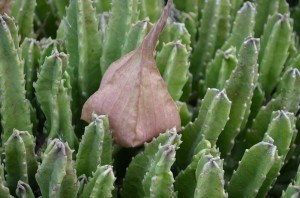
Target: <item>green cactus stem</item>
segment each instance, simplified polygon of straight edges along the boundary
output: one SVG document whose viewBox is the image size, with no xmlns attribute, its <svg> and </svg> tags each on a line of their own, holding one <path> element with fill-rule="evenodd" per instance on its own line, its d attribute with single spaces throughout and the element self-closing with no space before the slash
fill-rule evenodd
<svg viewBox="0 0 300 198">
<path fill-rule="evenodd" d="M 249 35 L 253 35 L 253 32 L 255 21 L 254 19 L 256 15 L 256 8 L 255 4 L 252 3 L 247 1 L 243 5 L 238 12 L 232 27 L 232 31 L 229 37 L 221 49 L 224 50 L 222 51 L 226 50 L 232 46 L 236 48 L 238 52 L 244 41 Z"/>
<path fill-rule="evenodd" d="M 16 128 L 32 133 L 32 126 L 30 118 L 30 114 L 29 103 L 25 98 L 25 85 L 23 69 L 23 63 L 21 60 L 19 52 L 17 36 L 17 30 L 15 25 L 12 19 L 9 16 L 5 15 L 0 17 L 0 33 L 2 38 L 0 42 L 0 72 L 1 76 L 0 80 L 1 94 L 1 121 L 3 129 L 2 137 L 2 141 L 5 142 L 10 136 L 13 132 L 13 129 Z"/>
<path fill-rule="evenodd" d="M 278 112 L 273 112 L 272 116 L 272 120 L 270 124 L 269 125 L 267 133 L 266 131 L 267 136 L 269 136 L 274 140 L 274 144 L 277 148 L 278 152 L 278 156 L 274 164 L 267 175 L 265 180 L 262 185 L 257 195 L 257 197 L 261 197 L 261 198 L 265 197 L 270 187 L 274 182 L 279 174 L 279 172 L 282 166 L 286 156 L 292 144 L 292 140 L 294 133 L 294 115 L 291 113 L 286 112 L 282 111 L 276 111 Z"/>
<path fill-rule="evenodd" d="M 269 21 L 266 26 L 266 31 L 262 37 L 262 44 L 261 49 L 262 55 L 259 55 L 259 61 L 260 65 L 259 70 L 260 75 L 259 76 L 259 81 L 262 86 L 262 88 L 265 92 L 268 97 L 273 90 L 279 80 L 280 74 L 284 67 L 284 64 L 288 57 L 288 52 L 290 44 L 291 44 L 292 30 L 288 16 L 276 15 Z"/>
<path fill-rule="evenodd" d="M 188 124 L 192 119 L 192 114 L 189 110 L 187 104 L 183 102 L 177 101 L 176 103 L 179 110 L 181 121 L 181 125 L 184 126 Z"/>
<path fill-rule="evenodd" d="M 33 33 L 33 23 L 35 11 L 36 4 L 36 0 L 14 0 L 16 1 L 11 1 L 13 2 L 11 6 L 11 13 L 12 15 L 15 19 L 17 23 L 19 28 L 19 32 L 21 36 L 21 38 L 22 42 L 25 38 L 26 37 L 31 37 Z"/>
<path fill-rule="evenodd" d="M 55 49 L 60 52 L 65 52 L 65 43 L 61 40 L 54 40 L 50 38 L 46 39 L 44 39 L 39 42 L 39 43 L 41 47 L 41 51 L 39 61 L 39 65 L 42 65 L 44 62 L 46 58 L 46 57 L 51 56 L 52 53 L 54 49 Z"/>
<path fill-rule="evenodd" d="M 194 195 L 195 190 L 197 182 L 195 173 L 197 168 L 198 162 L 201 159 L 202 155 L 211 155 L 211 145 L 209 141 L 202 139 L 199 145 L 201 145 L 199 148 L 199 152 L 193 156 L 193 158 L 191 162 L 187 167 L 187 168 L 183 170 L 177 175 L 174 186 L 176 191 L 178 192 L 178 197 L 193 197 Z"/>
<path fill-rule="evenodd" d="M 34 93 L 33 82 L 35 82 L 37 78 L 37 71 L 39 66 L 40 50 L 39 44 L 36 40 L 27 38 L 26 37 L 21 46 L 22 52 L 22 57 L 24 60 L 24 70 L 26 85 L 25 83 L 26 94 L 26 98 L 31 101 L 32 101 L 34 97 Z"/>
<path fill-rule="evenodd" d="M 182 44 L 186 46 L 186 49 L 190 54 L 191 50 L 191 46 L 190 48 L 191 42 L 191 37 L 185 26 L 185 24 L 172 21 L 169 17 L 169 19 L 165 27 L 159 38 L 159 42 L 158 45 L 156 49 L 157 51 L 161 51 L 165 44 L 172 42 L 178 41 L 180 40 Z"/>
<path fill-rule="evenodd" d="M 219 91 L 215 89 L 209 89 L 206 94 L 202 102 L 199 112 L 198 116 L 194 122 L 189 124 L 182 129 L 182 136 L 183 142 L 180 148 L 177 152 L 177 163 L 181 168 L 185 168 L 190 162 L 195 153 L 195 149 L 203 137 L 211 142 L 212 146 L 214 146 L 220 134 L 227 122 L 230 110 L 231 104 L 230 100 L 228 99 L 225 91 Z"/>
<path fill-rule="evenodd" d="M 251 101 L 257 78 L 258 67 L 257 62 L 259 46 L 259 41 L 251 37 L 248 37 L 240 49 L 238 59 L 238 64 L 231 74 L 230 78 L 226 84 L 225 87 L 228 97 L 232 102 L 229 118 L 229 120 L 226 125 L 219 137 L 217 144 L 219 146 L 222 156 L 229 155 L 234 143 L 235 138 L 240 132 L 240 128 L 244 120 L 244 119 L 248 119 L 247 114 L 247 109 L 250 109 Z"/>
<path fill-rule="evenodd" d="M 255 87 L 252 99 L 252 103 L 251 104 L 249 117 L 246 124 L 247 124 L 246 128 L 248 128 L 252 125 L 253 121 L 253 120 L 257 115 L 260 109 L 263 104 L 265 99 L 265 95 L 259 83 L 257 83 L 256 87 Z"/>
<path fill-rule="evenodd" d="M 291 198 L 297 197 L 299 196 L 300 180 L 300 165 L 298 168 L 297 174 L 295 180 L 288 185 L 288 187 L 285 192 L 283 192 L 282 198 L 289 198 L 293 197 Z"/>
<path fill-rule="evenodd" d="M 85 132 L 82 138 L 76 158 L 75 168 L 79 176 L 84 174 L 88 177 L 92 176 L 92 172 L 95 172 L 98 165 L 100 164 L 102 165 L 111 164 L 112 162 L 111 155 L 112 157 L 112 140 L 111 133 L 108 126 L 108 116 L 98 116 L 94 114 L 93 117 L 93 121 L 85 128 Z"/>
<path fill-rule="evenodd" d="M 91 0 L 71 0 L 65 17 L 62 22 L 66 25 L 65 30 L 64 38 L 66 42 L 66 47 L 69 54 L 70 68 L 68 71 L 71 77 L 72 93 L 72 109 L 75 121 L 78 122 L 83 104 L 88 97 L 98 89 L 101 80 L 100 61 L 102 45 L 102 41 L 100 39 L 95 7 L 93 8 Z"/>
<path fill-rule="evenodd" d="M 72 148 L 76 147 L 77 141 L 72 124 L 72 116 L 70 104 L 71 104 L 71 93 L 70 80 L 67 72 L 66 72 L 68 65 L 68 56 L 63 53 L 59 53 L 55 50 L 51 56 L 47 57 L 39 72 L 37 81 L 34 85 L 36 92 L 36 96 L 41 108 L 45 115 L 46 119 L 46 130 L 48 135 L 53 138 L 58 136 L 60 136 L 69 143 Z M 53 75 L 48 76 L 49 72 Z"/>
<path fill-rule="evenodd" d="M 216 42 L 216 44 L 214 54 L 217 49 L 221 48 L 227 39 L 229 35 L 230 31 L 230 24 L 231 26 L 230 19 L 230 15 L 231 7 L 230 0 L 221 0 L 221 4 L 219 16 L 219 21 L 217 29 Z"/>
<path fill-rule="evenodd" d="M 299 107 L 300 95 L 299 91 L 300 81 L 300 74 L 298 70 L 291 67 L 283 76 L 281 81 L 273 98 L 267 105 L 262 107 L 259 111 L 256 117 L 253 121 L 252 127 L 247 131 L 246 140 L 246 144 L 248 148 L 258 142 L 262 140 L 264 134 L 267 130 L 271 117 L 273 111 L 283 110 L 294 113 L 298 111 Z"/>
<path fill-rule="evenodd" d="M 152 23 L 158 20 L 163 10 L 164 2 L 163 0 L 142 0 L 144 1 L 140 1 L 139 5 L 140 15 L 140 19 L 145 19 L 143 18 L 149 17 L 149 18 Z"/>
<path fill-rule="evenodd" d="M 186 13 L 182 12 L 180 16 L 180 21 L 185 24 L 186 30 L 187 28 L 189 35 L 190 33 L 191 39 L 191 45 L 193 48 L 196 42 L 197 30 L 198 23 L 197 16 L 195 13 Z"/>
<path fill-rule="evenodd" d="M 180 41 L 176 41 L 164 45 L 161 51 L 158 53 L 156 58 L 157 66 L 163 78 L 166 83 L 168 90 L 170 94 L 175 101 L 179 100 L 182 95 L 183 91 L 182 90 L 184 86 L 188 81 L 189 65 L 188 60 L 189 54 L 185 46 Z"/>
<path fill-rule="evenodd" d="M 151 143 L 145 143 L 145 150 L 141 153 L 134 157 L 129 166 L 126 172 L 125 180 L 124 181 L 122 193 L 122 197 L 142 197 L 146 194 L 141 186 L 143 185 L 143 180 L 146 174 L 151 168 L 151 162 L 155 157 L 155 155 L 159 152 L 159 148 L 166 146 L 174 145 L 177 147 L 181 142 L 180 140 L 181 136 L 177 134 L 175 129 L 165 132 L 156 138 L 158 139 L 153 139 Z M 150 189 L 145 189 L 148 190 Z"/>
<path fill-rule="evenodd" d="M 222 57 L 223 59 L 222 52 L 227 53 L 231 52 L 233 56 L 234 50 L 235 48 L 238 53 L 242 44 L 249 35 L 253 35 L 254 21 L 255 13 L 256 15 L 255 5 L 249 2 L 245 2 L 242 8 L 238 12 L 234 22 L 231 33 L 224 44 L 221 48 L 219 52 L 217 52 L 213 60 L 207 65 L 206 72 L 205 82 L 206 88 L 213 88 L 217 86 L 217 81 L 222 73 L 220 72 L 222 63 Z"/>
<path fill-rule="evenodd" d="M 187 12 L 198 13 L 198 5 L 199 1 L 197 0 L 190 0 L 184 1 L 178 0 L 174 0 L 174 3 L 176 7 L 176 9 L 180 9 L 179 10 Z"/>
<path fill-rule="evenodd" d="M 83 196 L 83 192 L 85 187 L 88 182 L 88 180 L 86 176 L 84 175 L 80 175 L 82 176 L 79 176 L 77 180 L 78 180 L 79 185 L 77 195 L 77 197 L 81 197 Z"/>
<path fill-rule="evenodd" d="M 261 34 L 262 36 L 264 30 L 264 26 L 267 21 L 269 16 L 273 16 L 277 11 L 279 6 L 279 0 L 272 0 L 268 1 L 260 0 L 255 0 L 255 2 L 257 6 L 257 14 L 255 18 L 255 36 L 257 37 L 261 37 Z"/>
<path fill-rule="evenodd" d="M 131 15 L 130 17 L 131 11 L 132 0 L 125 0 L 121 1 L 117 0 L 112 0 L 112 7 L 108 24 L 105 35 L 105 38 L 103 42 L 103 49 L 101 59 L 101 69 L 102 75 L 106 71 L 110 64 L 115 61 L 121 57 L 122 49 L 125 40 L 126 34 L 130 27 Z M 145 18 L 147 17 L 142 17 Z M 99 79 L 99 74 L 98 77 Z"/>
<path fill-rule="evenodd" d="M 194 83 L 198 82 L 201 77 L 205 72 L 208 63 L 213 57 L 216 48 L 218 37 L 219 26 L 219 25 L 222 20 L 220 20 L 221 16 L 221 8 L 224 9 L 223 2 L 220 0 L 213 0 L 211 1 L 205 1 L 204 7 L 202 11 L 202 18 L 200 23 L 200 27 L 198 35 L 199 40 L 197 42 L 193 53 L 191 57 L 191 71 L 194 76 Z M 230 2 L 226 1 L 228 4 Z M 229 7 L 230 6 L 224 6 Z"/>
<path fill-rule="evenodd" d="M 78 187 L 76 174 L 73 165 L 72 156 L 72 152 L 68 145 L 62 142 L 55 138 L 52 142 L 50 142 L 44 154 L 45 155 L 42 163 L 39 167 L 36 175 L 36 179 L 40 188 L 43 197 L 47 198 L 50 197 L 64 197 L 67 195 L 70 197 L 75 197 L 77 193 Z"/>
<path fill-rule="evenodd" d="M 225 51 L 219 50 L 216 53 L 216 55 L 214 59 L 209 63 L 206 71 L 205 84 L 206 88 L 211 88 L 215 87 L 219 89 L 223 89 L 225 85 L 226 80 L 228 80 L 234 68 L 236 67 L 237 63 L 236 52 L 236 48 L 232 47 L 231 47 Z"/>
<path fill-rule="evenodd" d="M 135 24 L 131 26 L 131 27 L 127 33 L 126 40 L 122 49 L 122 55 L 124 55 L 136 49 L 142 42 L 144 38 L 148 33 L 152 27 L 153 25 L 150 23 L 148 18 L 144 19 L 146 20 L 139 21 Z"/>
<path fill-rule="evenodd" d="M 219 158 L 211 158 L 207 163 L 206 162 L 202 168 L 201 166 L 202 172 L 198 171 L 200 161 L 199 162 L 198 167 L 196 172 L 198 172 L 197 177 L 197 183 L 194 195 L 195 198 L 204 198 L 208 196 L 208 195 L 214 197 L 219 198 L 223 198 L 227 197 L 227 196 L 224 189 L 224 178 L 223 163 L 221 159 Z"/>
<path fill-rule="evenodd" d="M 10 195 L 9 188 L 6 187 L 4 183 L 4 180 L 1 176 L 0 178 L 0 189 L 1 197 L 5 198 L 9 198 L 13 197 Z"/>
<path fill-rule="evenodd" d="M 96 7 L 97 14 L 109 11 L 111 8 L 111 4 L 112 0 L 93 0 L 94 7 Z"/>
<path fill-rule="evenodd" d="M 113 184 L 114 184 L 115 179 L 116 179 L 113 173 L 113 170 L 111 166 L 105 165 L 107 166 L 98 166 L 96 172 L 92 174 L 94 175 L 89 180 L 89 182 L 84 189 L 83 193 L 81 197 L 83 198 L 88 197 L 92 198 L 105 197 L 109 198 L 112 197 L 112 191 L 114 188 Z"/>
<path fill-rule="evenodd" d="M 35 197 L 31 188 L 30 185 L 29 185 L 26 183 L 22 181 L 18 181 L 17 190 L 16 188 L 16 193 L 19 198 L 35 198 Z"/>
<path fill-rule="evenodd" d="M 174 181 L 172 171 L 171 173 L 170 169 L 172 165 L 175 161 L 176 147 L 175 145 L 166 145 L 164 146 L 159 146 L 158 151 L 155 156 L 151 161 L 150 169 L 148 171 L 145 175 L 145 176 L 142 183 L 145 194 L 144 197 L 150 198 L 151 197 L 171 197 L 174 193 L 173 185 Z"/>
<path fill-rule="evenodd" d="M 7 186 L 7 184 L 5 180 L 4 173 L 4 169 L 3 164 L 0 164 L 0 193 L 3 198 L 11 198 L 10 194 L 9 189 Z"/>
<path fill-rule="evenodd" d="M 66 8 L 69 4 L 70 0 L 54 0 L 52 1 L 57 11 L 57 13 L 60 19 L 64 19 L 63 18 L 66 14 Z"/>
<path fill-rule="evenodd" d="M 5 144 L 4 151 L 5 149 L 5 158 L 6 164 L 5 168 L 7 173 L 6 180 L 7 180 L 7 184 L 13 194 L 17 187 L 18 181 L 21 180 L 28 183 L 29 181 L 32 186 L 36 186 L 36 181 L 35 183 L 34 175 L 37 169 L 37 163 L 36 156 L 34 152 L 34 146 L 35 148 L 34 140 L 33 136 L 27 132 L 23 131 L 14 130 L 13 134 L 10 137 Z"/>
<path fill-rule="evenodd" d="M 236 172 L 234 172 L 232 177 L 227 187 L 227 191 L 229 196 L 234 198 L 237 197 L 255 197 L 257 194 L 259 189 L 263 183 L 265 179 L 267 174 L 271 168 L 275 161 L 276 147 L 272 143 L 272 139 L 269 139 L 268 142 L 261 142 L 255 145 L 245 152 L 244 156 L 240 162 Z"/>
<path fill-rule="evenodd" d="M 244 1 L 242 0 L 230 0 L 231 7 L 231 11 L 230 15 L 232 16 L 231 19 L 233 20 L 235 17 L 238 11 L 242 5 Z"/>
<path fill-rule="evenodd" d="M 299 71 L 300 67 L 300 51 L 298 51 L 296 55 L 290 60 L 288 65 L 286 66 L 287 70 L 289 68 L 297 68 Z"/>
</svg>

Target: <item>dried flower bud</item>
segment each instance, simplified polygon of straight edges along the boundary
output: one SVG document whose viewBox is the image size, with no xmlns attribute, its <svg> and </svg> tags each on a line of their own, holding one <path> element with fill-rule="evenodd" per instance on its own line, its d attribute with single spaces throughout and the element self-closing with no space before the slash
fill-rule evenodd
<svg viewBox="0 0 300 198">
<path fill-rule="evenodd" d="M 1 0 L 0 3 L 0 14 L 5 14 L 3 13 L 10 14 L 11 10 L 10 11 L 11 3 L 13 1 L 9 0 Z"/>
<path fill-rule="evenodd" d="M 86 121 L 90 122 L 92 113 L 109 115 L 110 124 L 115 141 L 119 144 L 126 147 L 131 147 L 138 146 L 158 135 L 168 129 L 175 127 L 179 130 L 181 124 L 178 109 L 175 103 L 168 92 L 166 85 L 161 76 L 157 68 L 154 58 L 154 52 L 158 38 L 166 23 L 173 0 L 169 0 L 159 21 L 146 37 L 139 48 L 122 57 L 110 65 L 103 77 L 99 90 L 90 97 L 84 105 L 81 118 Z"/>
</svg>

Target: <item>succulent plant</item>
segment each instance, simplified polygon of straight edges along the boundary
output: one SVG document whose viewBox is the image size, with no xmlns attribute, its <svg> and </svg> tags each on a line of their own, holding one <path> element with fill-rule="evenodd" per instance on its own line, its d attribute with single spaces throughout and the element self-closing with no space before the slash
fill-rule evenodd
<svg viewBox="0 0 300 198">
<path fill-rule="evenodd" d="M 168 198 L 247 197 L 251 198 L 276 197 L 300 197 L 300 114 L 300 2 L 292 0 L 184 0 L 84 0 L 0 0 L 0 114 L 1 124 L 0 198 L 65 197 L 69 198 L 104 197 L 157 197 Z"/>
</svg>

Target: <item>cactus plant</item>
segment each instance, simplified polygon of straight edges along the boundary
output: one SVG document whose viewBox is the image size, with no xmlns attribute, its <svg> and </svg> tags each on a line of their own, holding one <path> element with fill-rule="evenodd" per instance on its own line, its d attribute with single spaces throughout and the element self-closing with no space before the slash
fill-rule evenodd
<svg viewBox="0 0 300 198">
<path fill-rule="evenodd" d="M 300 173 L 300 71 L 300 3 L 292 0 L 161 0 L 0 0 L 0 152 L 0 197 L 6 198 L 63 197 L 71 198 L 102 197 L 124 198 L 131 197 L 191 198 L 222 197 L 259 197 L 299 197 Z"/>
</svg>

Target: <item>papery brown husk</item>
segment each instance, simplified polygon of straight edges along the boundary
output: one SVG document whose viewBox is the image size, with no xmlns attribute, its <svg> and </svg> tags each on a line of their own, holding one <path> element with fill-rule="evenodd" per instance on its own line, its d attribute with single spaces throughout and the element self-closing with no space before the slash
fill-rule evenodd
<svg viewBox="0 0 300 198">
<path fill-rule="evenodd" d="M 5 14 L 3 13 L 10 14 L 11 12 L 11 6 L 12 0 L 0 0 L 0 14 Z"/>
<path fill-rule="evenodd" d="M 109 116 L 110 125 L 115 141 L 122 146 L 127 147 L 133 147 L 141 145 L 145 142 L 150 140 L 168 129 L 175 127 L 179 130 L 181 125 L 179 112 L 175 103 L 168 92 L 167 87 L 157 68 L 154 58 L 154 51 L 159 35 L 162 31 L 166 23 L 173 0 L 169 0 L 159 21 L 145 38 L 140 47 L 124 56 L 110 65 L 103 77 L 99 90 L 90 97 L 86 102 L 83 107 L 81 119 L 91 123 L 91 113 L 95 113 L 99 115 L 104 114 Z"/>
</svg>

